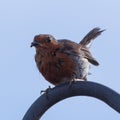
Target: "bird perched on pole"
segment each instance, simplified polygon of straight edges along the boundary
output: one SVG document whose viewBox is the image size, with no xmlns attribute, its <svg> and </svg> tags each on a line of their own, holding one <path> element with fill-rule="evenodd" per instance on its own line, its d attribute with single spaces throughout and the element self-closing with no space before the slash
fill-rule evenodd
<svg viewBox="0 0 120 120">
<path fill-rule="evenodd" d="M 67 82 L 75 81 L 79 79 L 86 80 L 87 80 L 87 76 L 89 72 L 90 64 L 92 64 L 96 66 L 100 65 L 99 64 L 95 58 L 92 55 L 87 46 L 87 45 L 104 31 L 105 30 L 100 30 L 100 28 L 94 28 L 79 42 L 81 43 L 76 43 L 70 40 L 64 39 L 56 40 L 52 35 L 48 34 L 44 34 L 36 35 L 34 38 L 33 42 L 31 44 L 31 48 L 33 45 L 36 49 L 35 61 L 38 69 L 41 74 L 45 77 L 45 79 L 54 85 L 58 85 Z"/>
</svg>

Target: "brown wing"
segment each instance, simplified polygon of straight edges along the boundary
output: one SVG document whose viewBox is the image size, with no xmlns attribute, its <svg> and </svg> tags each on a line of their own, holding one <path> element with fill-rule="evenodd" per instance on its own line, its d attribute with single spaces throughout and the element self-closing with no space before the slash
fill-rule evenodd
<svg viewBox="0 0 120 120">
<path fill-rule="evenodd" d="M 71 54 L 78 55 L 79 53 L 79 44 L 76 43 L 70 40 L 65 39 L 62 39 L 58 40 L 58 42 L 59 43 L 61 47 L 59 48 L 61 48 L 61 52 L 64 52 L 68 54 L 68 55 Z"/>
<path fill-rule="evenodd" d="M 88 61 L 92 64 L 96 66 L 100 65 L 99 64 L 97 61 L 92 55 L 87 47 L 85 47 L 85 46 L 80 49 L 80 45 L 72 41 L 64 39 L 59 40 L 57 41 L 61 44 L 59 45 L 62 45 L 61 50 L 62 53 L 64 51 L 66 54 L 71 55 L 77 56 L 81 56 L 87 59 L 88 59 Z"/>
<path fill-rule="evenodd" d="M 87 47 L 82 47 L 81 50 L 82 53 L 85 59 L 86 57 L 90 63 L 96 66 L 100 65 L 99 64 L 98 61 L 94 58 Z"/>
</svg>

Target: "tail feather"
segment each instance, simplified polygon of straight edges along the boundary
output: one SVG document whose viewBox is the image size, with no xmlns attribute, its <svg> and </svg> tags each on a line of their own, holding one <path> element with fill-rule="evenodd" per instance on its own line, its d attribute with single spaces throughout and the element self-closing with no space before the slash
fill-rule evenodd
<svg viewBox="0 0 120 120">
<path fill-rule="evenodd" d="M 98 36 L 104 31 L 106 30 L 99 30 L 101 29 L 97 27 L 93 29 L 79 42 L 81 43 L 79 43 L 81 47 L 86 46 L 93 40 Z"/>
</svg>

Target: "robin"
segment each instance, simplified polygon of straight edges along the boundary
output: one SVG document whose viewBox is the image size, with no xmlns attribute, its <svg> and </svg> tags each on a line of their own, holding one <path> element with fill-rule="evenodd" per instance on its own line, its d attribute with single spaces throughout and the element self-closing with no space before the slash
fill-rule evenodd
<svg viewBox="0 0 120 120">
<path fill-rule="evenodd" d="M 81 43 L 76 43 L 70 40 L 64 39 L 62 39 L 56 40 L 52 35 L 48 34 L 44 34 L 36 35 L 34 38 L 33 42 L 31 44 L 31 48 L 33 45 L 36 49 L 35 61 L 38 69 L 40 73 L 44 76 L 46 80 L 54 85 L 58 85 L 67 82 L 76 81 L 81 79 L 85 81 L 87 80 L 87 76 L 89 72 L 90 64 L 92 64 L 96 66 L 100 65 L 99 64 L 95 58 L 94 58 L 89 50 L 89 46 L 88 48 L 87 45 L 104 31 L 99 28 L 94 28 L 79 42 Z"/>
</svg>

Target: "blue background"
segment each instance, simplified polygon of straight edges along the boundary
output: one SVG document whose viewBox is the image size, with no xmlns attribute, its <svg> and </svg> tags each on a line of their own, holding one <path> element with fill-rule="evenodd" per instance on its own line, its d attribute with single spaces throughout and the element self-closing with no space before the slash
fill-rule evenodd
<svg viewBox="0 0 120 120">
<path fill-rule="evenodd" d="M 99 67 L 92 66 L 90 71 L 93 75 L 89 75 L 88 80 L 100 83 L 105 85 L 111 88 L 120 93 L 120 73 L 119 69 L 120 65 L 120 0 L 99 0 L 101 1 L 93 0 L 73 0 L 19 0 L 20 1 L 13 0 L 5 0 L 0 2 L 0 114 L 1 114 L 0 118 L 6 120 L 21 120 L 29 107 L 40 95 L 40 91 L 46 89 L 50 85 L 42 76 L 38 71 L 35 64 L 34 59 L 35 50 L 32 48 L 30 48 L 30 44 L 33 40 L 33 37 L 37 34 L 43 33 L 47 33 L 52 34 L 55 38 L 59 39 L 64 38 L 70 39 L 78 43 L 84 36 L 90 30 L 95 27 L 99 27 L 106 30 L 103 34 L 94 41 L 91 48 L 91 51 L 95 57 L 100 63 Z M 40 120 L 56 120 L 67 119 L 71 120 L 76 119 L 81 119 L 102 120 L 100 119 L 118 120 L 120 119 L 120 115 L 115 111 L 107 105 L 101 101 L 94 98 L 83 96 L 85 97 L 75 97 L 67 99 L 55 105 L 46 112 Z"/>
</svg>

